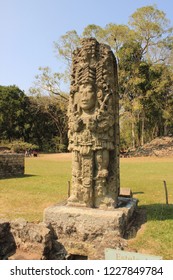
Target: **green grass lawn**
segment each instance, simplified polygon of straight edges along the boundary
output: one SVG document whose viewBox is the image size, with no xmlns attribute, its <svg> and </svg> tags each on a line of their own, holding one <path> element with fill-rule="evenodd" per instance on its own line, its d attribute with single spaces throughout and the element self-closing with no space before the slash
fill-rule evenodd
<svg viewBox="0 0 173 280">
<path fill-rule="evenodd" d="M 128 241 L 129 247 L 142 253 L 148 253 L 163 256 L 164 259 L 173 259 L 173 243 L 172 239 L 173 233 L 173 158 L 164 159 L 142 158 L 130 158 L 126 159 L 121 159 L 121 187 L 130 188 L 135 196 L 139 201 L 139 207 L 147 209 L 147 221 L 139 231 L 136 237 Z M 26 158 L 25 176 L 20 178 L 0 179 L 0 218 L 11 219 L 22 217 L 29 221 L 41 221 L 43 217 L 43 210 L 50 205 L 63 201 L 67 198 L 68 186 L 68 181 L 71 177 L 71 163 L 70 156 L 56 155 L 42 155 L 36 158 Z M 167 182 L 170 206 L 165 205 L 165 194 L 163 184 L 163 179 Z"/>
<path fill-rule="evenodd" d="M 53 157 L 52 161 L 49 155 L 48 159 L 46 156 L 41 156 L 36 158 L 25 158 L 25 176 L 17 178 L 3 179 L 0 180 L 0 203 L 1 205 L 0 218 L 5 218 L 12 219 L 22 217 L 29 221 L 39 221 L 43 219 L 43 210 L 50 205 L 61 201 L 67 198 L 68 180 L 70 180 L 71 166 L 71 161 L 56 161 Z"/>
<path fill-rule="evenodd" d="M 132 159 L 121 159 L 121 187 L 130 187 L 134 195 L 133 196 L 139 200 L 138 206 L 147 210 L 147 222 L 138 233 L 137 236 L 129 241 L 129 247 L 130 247 L 142 253 L 148 253 L 161 256 L 165 259 L 173 259 L 173 242 L 172 238 L 173 234 L 173 159 L 169 158 L 167 159 L 140 158 Z M 169 205 L 166 205 L 165 192 L 163 182 L 164 179 L 167 183 L 169 198 Z"/>
</svg>

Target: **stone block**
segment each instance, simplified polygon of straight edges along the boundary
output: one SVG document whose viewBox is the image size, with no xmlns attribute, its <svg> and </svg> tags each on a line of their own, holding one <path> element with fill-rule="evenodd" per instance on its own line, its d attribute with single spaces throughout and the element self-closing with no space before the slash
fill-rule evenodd
<svg viewBox="0 0 173 280">
<path fill-rule="evenodd" d="M 24 154 L 6 154 L 0 153 L 0 178 L 6 178 L 11 177 L 20 176 L 24 175 L 24 164 L 25 166 L 24 158 Z"/>
<path fill-rule="evenodd" d="M 132 192 L 130 188 L 120 188 L 119 196 L 121 197 L 125 197 L 128 198 L 132 197 Z"/>
<path fill-rule="evenodd" d="M 126 241 L 122 238 L 125 231 L 132 217 L 138 202 L 134 199 L 129 199 L 123 203 L 123 207 L 120 207 L 113 210 L 105 210 L 81 207 L 72 207 L 64 205 L 55 205 L 45 209 L 44 214 L 44 222 L 47 224 L 51 224 L 58 237 L 59 242 L 63 245 L 69 255 L 74 255 L 85 256 L 89 259 L 104 259 L 104 249 L 108 247 L 114 249 L 121 248 Z"/>
</svg>

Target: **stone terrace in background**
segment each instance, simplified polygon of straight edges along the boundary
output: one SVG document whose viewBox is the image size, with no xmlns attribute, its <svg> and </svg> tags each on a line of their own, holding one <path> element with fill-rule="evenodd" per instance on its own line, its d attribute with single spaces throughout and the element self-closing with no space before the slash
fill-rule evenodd
<svg viewBox="0 0 173 280">
<path fill-rule="evenodd" d="M 154 157 L 172 157 L 173 155 L 173 137 L 166 136 L 164 137 L 158 137 L 154 139 L 150 142 L 143 145 L 144 146 L 139 147 L 134 150 L 129 151 L 128 156 L 131 157 L 145 157 L 149 156 Z"/>
<path fill-rule="evenodd" d="M 24 175 L 24 154 L 8 153 L 0 153 L 0 178 L 6 178 L 11 177 L 20 176 Z"/>
</svg>

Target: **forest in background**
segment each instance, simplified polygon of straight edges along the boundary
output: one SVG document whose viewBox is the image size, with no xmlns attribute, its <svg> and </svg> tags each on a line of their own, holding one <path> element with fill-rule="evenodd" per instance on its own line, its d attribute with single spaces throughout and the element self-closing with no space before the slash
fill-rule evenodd
<svg viewBox="0 0 173 280">
<path fill-rule="evenodd" d="M 67 150 L 68 139 L 67 138 L 67 116 L 68 94 L 61 90 L 63 83 L 70 85 L 70 73 L 73 51 L 80 46 L 81 38 L 90 37 L 96 38 L 101 43 L 109 44 L 116 57 L 118 68 L 118 76 L 120 103 L 120 127 L 121 149 L 126 149 L 139 147 L 157 137 L 171 135 L 173 134 L 173 28 L 163 11 L 158 10 L 156 6 L 148 6 L 137 9 L 129 18 L 128 25 L 118 25 L 114 23 L 107 24 L 104 28 L 97 25 L 91 24 L 85 27 L 81 36 L 75 30 L 71 30 L 62 35 L 57 42 L 54 42 L 54 47 L 57 55 L 57 59 L 63 61 L 65 69 L 63 73 L 53 73 L 49 67 L 40 68 L 40 74 L 36 76 L 34 85 L 27 94 L 14 85 L 4 86 L 0 86 L 0 139 L 1 145 L 7 145 L 15 141 L 26 142 L 37 146 L 40 151 L 51 152 L 62 152 Z"/>
</svg>

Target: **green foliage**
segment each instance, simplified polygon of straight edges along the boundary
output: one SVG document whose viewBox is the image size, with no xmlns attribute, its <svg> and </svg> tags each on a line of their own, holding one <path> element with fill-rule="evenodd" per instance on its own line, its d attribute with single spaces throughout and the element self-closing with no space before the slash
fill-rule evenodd
<svg viewBox="0 0 173 280">
<path fill-rule="evenodd" d="M 59 153 L 66 152 L 67 152 L 67 147 L 66 145 L 62 143 L 62 139 L 58 136 L 55 136 L 52 140 L 53 152 Z"/>
<path fill-rule="evenodd" d="M 28 137 L 36 144 L 40 147 L 40 150 L 50 152 L 56 152 L 57 150 L 54 140 L 55 137 L 59 137 L 60 141 L 60 144 L 67 146 L 67 117 L 66 113 L 67 107 L 67 103 L 58 96 L 38 96 L 30 98 L 32 114 L 33 118 L 30 129 Z"/>
<path fill-rule="evenodd" d="M 24 93 L 24 92 L 19 89 L 18 87 L 14 86 L 0 86 L 0 139 L 13 140 L 15 139 L 24 138 L 25 134 L 24 130 L 24 126 L 27 116 L 26 107 L 27 109 L 28 103 L 28 99 Z"/>
<path fill-rule="evenodd" d="M 131 116 L 132 115 L 123 113 L 124 114 L 120 115 L 120 150 L 122 151 L 132 147 L 132 141 L 133 143 L 132 134 Z"/>
<path fill-rule="evenodd" d="M 0 143 L 0 147 L 5 147 L 9 149 L 13 152 L 19 153 L 21 152 L 25 152 L 27 150 L 38 150 L 39 148 L 38 146 L 30 143 L 24 142 L 20 140 L 17 140 L 15 141 L 10 142 L 6 141 L 1 141 Z"/>
<path fill-rule="evenodd" d="M 97 39 L 97 40 L 101 42 L 104 41 L 105 31 L 104 29 L 99 26 L 94 24 L 89 24 L 91 25 L 86 26 L 83 31 L 82 36 L 85 37 L 93 37 Z"/>
<path fill-rule="evenodd" d="M 76 31 L 75 30 L 71 30 L 71 31 L 66 32 L 66 34 L 62 35 L 60 39 L 58 42 L 54 42 L 55 48 L 56 51 L 58 52 L 57 55 L 64 59 L 64 60 L 67 64 L 69 68 L 71 64 L 73 51 L 79 46 L 80 46 L 80 38 Z"/>
<path fill-rule="evenodd" d="M 39 150 L 55 152 L 57 148 L 55 144 L 52 144 L 56 136 L 61 139 L 60 143 L 60 150 L 66 150 L 67 142 L 67 118 L 66 114 L 67 106 L 66 97 L 63 98 L 58 95 L 54 97 L 55 96 L 39 96 L 29 97 L 24 94 L 21 90 L 14 86 L 6 87 L 0 86 L 0 140 L 9 142 L 14 144 L 14 140 L 16 140 L 14 149 L 16 150 L 25 149 L 25 144 L 23 148 L 21 146 L 21 141 L 19 144 L 19 140 L 26 142 L 39 147 Z"/>
<path fill-rule="evenodd" d="M 129 21 L 129 25 L 134 29 L 136 38 L 140 43 L 143 49 L 143 55 L 145 55 L 147 59 L 151 59 L 152 61 L 156 61 L 161 60 L 166 58 L 167 52 L 167 48 L 169 48 L 169 41 L 172 46 L 172 41 L 171 37 L 173 29 L 169 25 L 170 21 L 166 17 L 165 13 L 162 11 L 157 9 L 156 5 L 148 6 L 137 9 L 131 16 Z"/>
<path fill-rule="evenodd" d="M 119 25 L 111 23 L 109 24 L 107 24 L 105 28 L 105 42 L 110 45 L 116 56 L 119 63 L 119 51 L 121 47 L 123 47 L 124 44 L 129 42 L 129 41 L 133 40 L 134 33 L 128 26 L 124 25 Z"/>
<path fill-rule="evenodd" d="M 162 11 L 157 9 L 156 5 L 152 5 L 154 6 L 147 6 L 139 8 L 131 15 L 129 22 L 130 25 L 141 34 L 141 38 L 147 38 L 145 39 L 151 38 L 149 39 L 160 38 L 163 34 L 163 33 L 167 32 L 167 29 L 164 29 L 168 27 L 169 21 L 166 17 L 165 13 Z"/>
<path fill-rule="evenodd" d="M 52 73 L 51 69 L 48 67 L 41 67 L 39 68 L 40 74 L 35 77 L 35 79 L 34 86 L 30 88 L 30 93 L 33 95 L 41 96 L 42 95 L 51 95 L 51 96 L 55 95 L 59 96 L 63 99 L 67 101 L 68 101 L 68 97 L 67 94 L 63 93 L 60 88 L 60 84 L 63 78 L 64 79 L 65 79 L 64 74 L 56 72 L 57 73 Z"/>
</svg>

